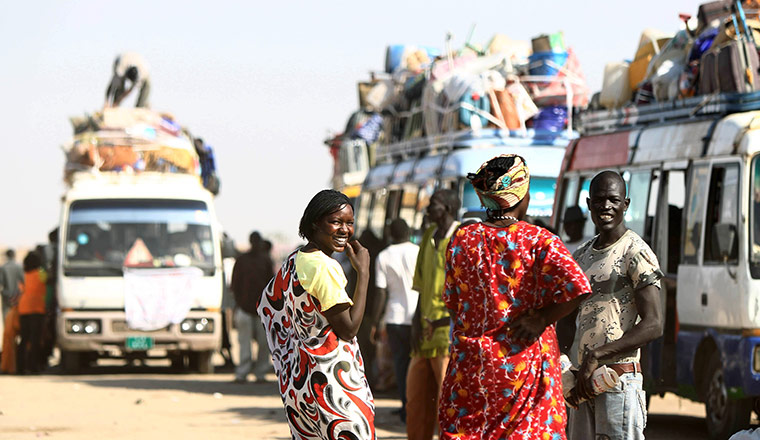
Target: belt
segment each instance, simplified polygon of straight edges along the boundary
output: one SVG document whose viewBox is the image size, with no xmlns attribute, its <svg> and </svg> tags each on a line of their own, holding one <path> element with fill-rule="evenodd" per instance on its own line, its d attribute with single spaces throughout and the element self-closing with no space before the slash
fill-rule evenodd
<svg viewBox="0 0 760 440">
<path fill-rule="evenodd" d="M 639 362 L 629 362 L 631 363 L 610 364 L 606 366 L 616 372 L 619 376 L 623 374 L 630 373 L 641 373 L 641 367 Z"/>
</svg>

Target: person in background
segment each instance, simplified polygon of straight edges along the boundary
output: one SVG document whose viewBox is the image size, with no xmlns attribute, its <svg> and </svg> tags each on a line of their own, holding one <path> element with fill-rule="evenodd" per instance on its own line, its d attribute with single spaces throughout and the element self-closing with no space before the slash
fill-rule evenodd
<svg viewBox="0 0 760 440">
<path fill-rule="evenodd" d="M 222 326 L 221 345 L 220 352 L 225 362 L 224 367 L 229 369 L 234 368 L 231 352 L 231 342 L 230 337 L 235 305 L 234 296 L 231 287 L 231 279 L 237 253 L 233 240 L 224 232 L 222 240 L 222 247 L 223 289 L 223 294 L 221 307 L 222 311 Z"/>
<path fill-rule="evenodd" d="M 58 238 L 59 230 L 56 226 L 48 235 L 49 244 L 48 248 L 50 257 L 46 265 L 47 280 L 46 283 L 46 299 L 45 303 L 46 311 L 43 335 L 43 358 L 46 365 L 48 360 L 53 354 L 57 336 L 57 321 L 58 305 L 57 298 L 58 260 Z"/>
<path fill-rule="evenodd" d="M 24 279 L 24 272 L 21 266 L 15 260 L 16 252 L 12 249 L 7 249 L 5 254 L 7 259 L 5 264 L 0 269 L 0 287 L 2 290 L 2 311 L 4 319 L 11 308 L 16 302 L 20 293 L 19 283 L 23 283 Z"/>
<path fill-rule="evenodd" d="M 139 94 L 136 102 L 136 107 L 148 107 L 148 100 L 150 88 L 149 68 L 143 57 L 136 53 L 132 52 L 126 52 L 117 56 L 114 62 L 112 78 L 106 92 L 106 100 L 105 107 L 118 107 L 123 99 L 127 97 L 136 86 L 139 90 Z M 127 89 L 127 80 L 130 83 Z"/>
<path fill-rule="evenodd" d="M 461 226 L 450 240 L 446 255 L 446 276 L 443 298 L 454 322 L 451 356 L 443 386 L 439 415 L 442 439 L 455 439 L 465 432 L 470 439 L 524 438 L 529 439 L 563 439 L 565 434 L 566 416 L 560 379 L 559 353 L 553 323 L 576 307 L 584 294 L 591 290 L 587 279 L 557 236 L 545 229 L 525 221 L 529 203 L 529 170 L 521 156 L 501 155 L 490 160 L 468 176 L 488 215 L 483 222 Z"/>
<path fill-rule="evenodd" d="M 566 247 L 571 254 L 583 243 L 583 239 L 584 227 L 586 222 L 586 218 L 579 206 L 575 205 L 567 208 L 563 216 L 563 229 L 568 238 L 564 243 Z"/>
<path fill-rule="evenodd" d="M 438 400 L 449 358 L 449 340 L 450 318 L 442 297 L 445 275 L 445 253 L 450 239 L 460 222 L 455 221 L 460 204 L 457 194 L 452 190 L 445 189 L 436 191 L 431 197 L 427 210 L 428 217 L 432 225 L 427 228 L 423 235 L 415 268 L 412 288 L 420 293 L 413 320 L 411 337 L 412 355 L 407 375 L 407 413 L 413 415 L 407 419 L 407 433 L 409 440 L 431 440 L 438 426 Z"/>
<path fill-rule="evenodd" d="M 576 387 L 567 401 L 571 407 L 568 426 L 568 435 L 571 440 L 583 440 L 595 438 L 643 439 L 646 422 L 645 393 L 642 388 L 643 379 L 639 361 L 641 347 L 662 335 L 662 314 L 660 308 L 660 280 L 663 276 L 655 254 L 639 235 L 625 226 L 624 217 L 630 203 L 622 176 L 614 171 L 602 171 L 591 180 L 587 201 L 590 216 L 600 233 L 576 250 L 574 257 L 589 279 L 594 292 L 579 305 L 575 337 L 569 355 L 571 362 L 579 368 Z M 606 365 L 617 373 L 620 379 L 618 385 L 599 395 L 595 394 L 589 380 L 593 372 L 601 365 Z"/>
<path fill-rule="evenodd" d="M 364 365 L 356 337 L 364 315 L 369 279 L 369 253 L 357 240 L 351 240 L 354 230 L 354 212 L 350 200 L 343 194 L 334 190 L 323 190 L 316 194 L 307 205 L 299 225 L 299 235 L 309 241 L 305 246 L 290 254 L 264 292 L 258 310 L 264 325 L 276 372 L 288 422 L 293 438 L 375 440 L 375 411 L 373 397 L 364 372 Z M 341 266 L 330 256 L 345 251 L 357 273 L 356 287 L 351 298 L 345 290 L 347 281 Z"/>
<path fill-rule="evenodd" d="M 381 331 L 377 328 L 384 325 L 391 354 L 400 398 L 402 403 L 400 414 L 401 421 L 406 422 L 406 382 L 411 350 L 411 322 L 416 309 L 419 294 L 412 289 L 412 285 L 419 247 L 410 242 L 410 228 L 404 220 L 399 218 L 392 221 L 390 225 L 390 237 L 393 243 L 378 254 L 376 262 L 376 283 L 378 300 L 377 315 L 374 321 L 378 323 L 372 331 L 373 340 Z"/>
<path fill-rule="evenodd" d="M 370 276 L 367 295 L 367 304 L 365 308 L 365 315 L 362 321 L 357 337 L 365 364 L 365 373 L 372 389 L 376 390 L 378 373 L 376 367 L 377 345 L 372 333 L 377 323 L 376 319 L 379 306 L 377 302 L 377 290 L 375 276 L 376 272 L 375 269 L 377 256 L 384 247 L 383 241 L 373 232 L 369 229 L 365 229 L 357 240 L 368 250 L 370 257 Z"/>
<path fill-rule="evenodd" d="M 579 206 L 575 205 L 567 208 L 564 213 L 563 218 L 563 229 L 568 238 L 564 243 L 566 247 L 571 254 L 583 243 L 583 235 L 586 218 Z M 556 324 L 556 331 L 560 352 L 568 354 L 575 335 L 575 321 L 577 314 L 577 307 L 575 310 L 558 320 Z"/>
<path fill-rule="evenodd" d="M 42 333 L 44 325 L 46 286 L 47 275 L 42 266 L 42 259 L 37 252 L 31 251 L 23 260 L 24 280 L 21 294 L 18 301 L 18 309 L 20 324 L 20 343 L 18 348 L 17 373 L 21 374 L 38 373 L 42 368 Z"/>
<path fill-rule="evenodd" d="M 257 382 L 266 381 L 265 376 L 269 369 L 268 355 L 265 341 L 257 340 L 257 357 L 255 363 L 252 358 L 252 338 L 255 332 L 260 333 L 261 323 L 257 313 L 257 307 L 264 289 L 274 275 L 271 260 L 264 249 L 264 245 L 260 234 L 254 230 L 249 237 L 250 250 L 238 257 L 233 268 L 231 286 L 234 296 L 236 305 L 235 314 L 235 322 L 238 334 L 239 352 L 239 363 L 235 370 L 234 383 L 245 383 L 249 374 L 253 372 Z"/>
</svg>

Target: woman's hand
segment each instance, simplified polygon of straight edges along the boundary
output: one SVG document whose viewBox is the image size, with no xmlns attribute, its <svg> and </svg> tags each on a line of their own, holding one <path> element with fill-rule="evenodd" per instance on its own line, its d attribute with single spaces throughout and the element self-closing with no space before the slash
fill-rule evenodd
<svg viewBox="0 0 760 440">
<path fill-rule="evenodd" d="M 516 318 L 508 327 L 508 329 L 511 333 L 511 337 L 520 340 L 534 341 L 543 333 L 547 326 L 544 316 L 541 312 L 531 309 Z"/>
<path fill-rule="evenodd" d="M 368 250 L 362 246 L 358 240 L 352 240 L 345 246 L 345 251 L 353 268 L 358 273 L 366 275 L 369 275 L 370 259 Z"/>
</svg>

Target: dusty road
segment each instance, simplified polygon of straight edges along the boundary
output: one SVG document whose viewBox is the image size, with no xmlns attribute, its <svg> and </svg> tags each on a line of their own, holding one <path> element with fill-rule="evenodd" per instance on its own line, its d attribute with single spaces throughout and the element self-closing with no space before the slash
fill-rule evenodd
<svg viewBox="0 0 760 440">
<path fill-rule="evenodd" d="M 67 376 L 51 373 L 38 376 L 0 376 L 0 439 L 174 439 L 290 439 L 280 400 L 274 383 L 231 384 L 232 372 L 223 372 L 208 376 L 183 373 L 159 366 L 147 367 L 102 366 L 87 371 L 82 375 Z M 655 440 L 688 439 L 692 440 L 705 439 L 704 406 L 668 395 L 663 399 L 653 397 L 646 438 Z M 404 427 L 390 412 L 399 405 L 390 393 L 382 393 L 376 398 L 378 439 L 406 439 Z"/>
</svg>

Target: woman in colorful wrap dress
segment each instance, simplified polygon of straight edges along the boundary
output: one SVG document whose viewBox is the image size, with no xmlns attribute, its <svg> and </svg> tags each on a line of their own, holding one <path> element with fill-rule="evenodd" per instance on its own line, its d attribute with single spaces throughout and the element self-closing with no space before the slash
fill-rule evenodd
<svg viewBox="0 0 760 440">
<path fill-rule="evenodd" d="M 453 328 L 450 359 L 441 394 L 439 408 L 441 439 L 531 439 L 548 440 L 565 439 L 566 415 L 561 385 L 561 372 L 554 322 L 577 307 L 582 295 L 591 291 L 588 280 L 557 236 L 542 228 L 523 221 L 529 202 L 529 172 L 522 157 L 514 155 L 503 155 L 486 162 L 477 172 L 468 176 L 487 211 L 487 220 L 462 226 L 454 234 L 447 249 L 446 277 L 443 298 L 452 316 Z"/>
<path fill-rule="evenodd" d="M 349 440 L 375 440 L 373 397 L 365 376 L 364 365 L 356 338 L 365 308 L 369 273 L 369 253 L 356 240 L 350 241 L 353 234 L 353 207 L 346 196 L 334 190 L 323 190 L 313 197 L 300 222 L 299 232 L 309 243 L 290 255 L 263 292 L 258 308 L 266 333 L 290 429 L 294 439 Z M 358 275 L 352 299 L 345 291 L 347 280 L 339 263 L 330 257 L 333 253 L 345 251 Z"/>
</svg>

